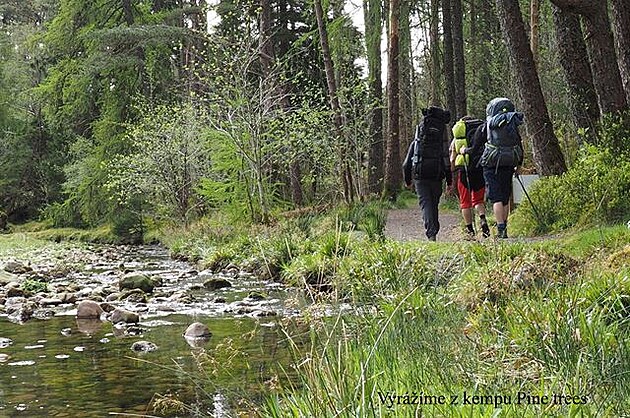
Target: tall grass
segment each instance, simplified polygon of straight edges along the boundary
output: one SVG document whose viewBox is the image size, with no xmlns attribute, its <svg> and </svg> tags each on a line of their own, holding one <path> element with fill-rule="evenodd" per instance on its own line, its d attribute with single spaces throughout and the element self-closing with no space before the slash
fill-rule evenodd
<svg viewBox="0 0 630 418">
<path fill-rule="evenodd" d="M 370 316 L 340 316 L 312 332 L 319 344 L 307 353 L 296 351 L 300 382 L 288 386 L 268 400 L 261 415 L 277 417 L 296 416 L 303 417 L 524 416 L 622 416 L 630 410 L 630 268 L 616 254 L 626 254 L 630 233 L 619 228 L 606 228 L 598 232 L 600 239 L 595 241 L 592 231 L 566 241 L 527 247 L 521 244 L 475 245 L 453 248 L 446 254 L 426 254 L 422 249 L 389 243 L 378 248 L 356 249 L 338 272 L 357 299 L 365 303 L 372 294 Z M 440 280 L 431 280 L 437 268 L 447 272 Z M 610 255 L 601 257 L 602 244 Z M 446 259 L 454 268 L 444 268 Z"/>
</svg>

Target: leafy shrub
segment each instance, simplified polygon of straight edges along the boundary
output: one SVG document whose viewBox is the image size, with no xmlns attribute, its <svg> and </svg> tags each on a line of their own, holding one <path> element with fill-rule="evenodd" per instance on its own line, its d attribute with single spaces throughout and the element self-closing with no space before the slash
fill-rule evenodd
<svg viewBox="0 0 630 418">
<path fill-rule="evenodd" d="M 578 163 L 563 175 L 544 178 L 537 182 L 530 193 L 535 209 L 527 199 L 522 203 L 514 216 L 514 225 L 528 234 L 537 234 L 562 230 L 576 226 L 590 226 L 602 223 L 610 224 L 630 219 L 630 161 L 617 159 L 609 150 L 592 147 L 583 148 Z"/>
<path fill-rule="evenodd" d="M 32 279 L 27 279 L 22 282 L 20 286 L 22 290 L 33 293 L 46 292 L 48 288 L 48 284 L 40 280 Z"/>
<path fill-rule="evenodd" d="M 53 227 L 59 228 L 62 227 L 81 227 L 85 226 L 79 208 L 76 197 L 70 197 L 61 203 L 55 202 L 47 206 L 42 210 L 41 217 L 42 219 L 51 223 Z"/>
</svg>

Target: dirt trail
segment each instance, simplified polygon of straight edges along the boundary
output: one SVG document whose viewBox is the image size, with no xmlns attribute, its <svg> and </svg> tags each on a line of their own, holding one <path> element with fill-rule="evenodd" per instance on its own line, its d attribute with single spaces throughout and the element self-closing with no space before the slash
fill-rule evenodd
<svg viewBox="0 0 630 418">
<path fill-rule="evenodd" d="M 387 220 L 385 228 L 385 236 L 398 241 L 427 240 L 424 229 L 421 211 L 419 207 L 414 207 L 405 209 L 395 209 L 388 212 Z M 437 241 L 446 242 L 451 242 L 463 240 L 464 236 L 460 223 L 461 217 L 459 213 L 448 212 L 441 210 L 439 214 L 440 230 L 437 236 Z"/>
<path fill-rule="evenodd" d="M 424 228 L 420 207 L 416 206 L 412 208 L 400 209 L 395 209 L 388 211 L 385 229 L 385 236 L 391 239 L 399 241 L 427 241 Z M 464 233 L 462 219 L 460 213 L 441 209 L 439 213 L 440 230 L 437 236 L 437 242 L 459 242 L 463 241 L 467 238 Z M 534 237 L 515 237 L 511 236 L 506 242 L 537 242 L 560 237 L 560 235 L 543 235 Z M 488 240 L 481 237 L 481 231 L 477 230 L 477 241 L 481 241 Z M 492 224 L 490 225 L 492 237 L 496 236 L 496 231 Z"/>
</svg>

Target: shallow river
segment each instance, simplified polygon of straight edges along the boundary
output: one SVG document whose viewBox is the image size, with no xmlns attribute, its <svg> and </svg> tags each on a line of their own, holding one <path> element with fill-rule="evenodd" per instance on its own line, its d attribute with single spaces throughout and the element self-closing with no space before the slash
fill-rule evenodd
<svg viewBox="0 0 630 418">
<path fill-rule="evenodd" d="M 21 323 L 9 320 L 8 315 L 0 315 L 0 416 L 48 416 L 71 417 L 134 416 L 235 416 L 237 411 L 253 410 L 267 391 L 286 381 L 291 362 L 289 346 L 282 328 L 296 315 L 297 293 L 272 282 L 264 282 L 245 274 L 218 275 L 234 284 L 230 288 L 212 291 L 200 286 L 201 276 L 190 264 L 169 259 L 167 252 L 159 247 L 128 247 L 120 253 L 112 247 L 89 247 L 76 256 L 44 256 L 37 267 L 39 274 L 44 276 L 58 268 L 59 259 L 63 261 L 66 275 L 49 279 L 48 289 L 76 284 L 78 294 L 105 293 L 117 283 L 121 269 L 143 272 L 160 277 L 163 283 L 146 302 L 113 301 L 112 304 L 140 313 L 139 326 L 121 329 L 107 321 L 79 321 L 74 316 L 76 304 L 42 307 L 33 318 Z M 207 324 L 213 334 L 209 341 L 196 347 L 191 346 L 181 335 L 192 321 Z M 131 350 L 132 343 L 143 340 L 158 345 L 157 351 L 139 353 Z M 170 409 L 159 409 L 171 399 L 181 400 L 184 404 L 170 403 Z M 252 291 L 265 295 L 263 299 L 248 297 Z M 172 298 L 182 291 L 188 297 Z"/>
</svg>

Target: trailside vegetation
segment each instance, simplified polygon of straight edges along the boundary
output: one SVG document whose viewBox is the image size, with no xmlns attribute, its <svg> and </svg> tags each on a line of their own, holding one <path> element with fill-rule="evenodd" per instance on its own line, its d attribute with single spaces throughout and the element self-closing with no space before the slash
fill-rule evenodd
<svg viewBox="0 0 630 418">
<path fill-rule="evenodd" d="M 55 227 L 93 228 L 108 227 L 120 240 L 139 242 L 148 231 L 169 224 L 186 225 L 221 210 L 254 222 L 272 222 L 275 213 L 328 203 L 362 201 L 374 197 L 394 198 L 401 190 L 401 151 L 407 148 L 422 109 L 429 105 L 454 106 L 453 114 L 483 117 L 487 102 L 494 97 L 510 97 L 525 114 L 526 168 L 550 178 L 582 164 L 585 143 L 602 147 L 623 145 L 628 132 L 627 71 L 627 8 L 619 1 L 611 1 L 612 19 L 603 3 L 562 0 L 535 3 L 513 0 L 498 1 L 364 2 L 363 10 L 353 9 L 344 3 L 264 2 L 258 7 L 250 2 L 223 0 L 212 6 L 197 0 L 177 2 L 97 0 L 88 5 L 72 0 L 8 1 L 0 7 L 0 209 L 11 224 L 42 220 Z M 620 127 L 615 135 L 608 135 L 611 119 Z M 388 62 L 387 74 L 380 73 L 383 62 Z"/>
</svg>

